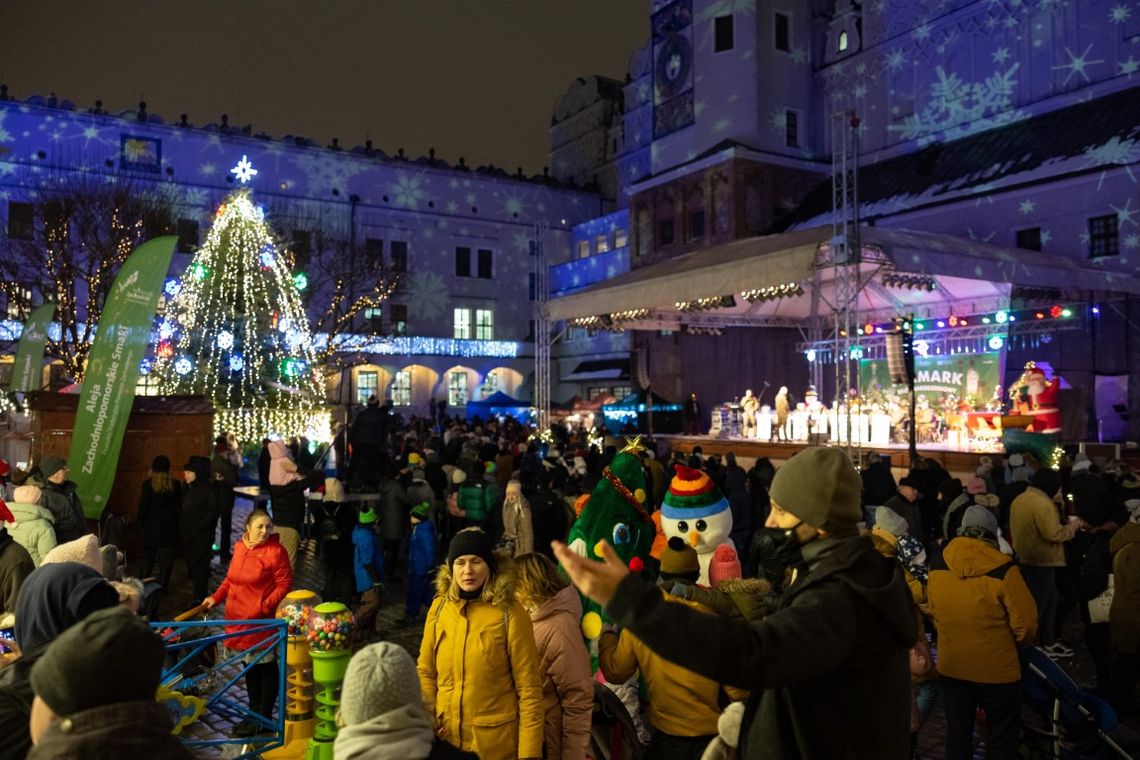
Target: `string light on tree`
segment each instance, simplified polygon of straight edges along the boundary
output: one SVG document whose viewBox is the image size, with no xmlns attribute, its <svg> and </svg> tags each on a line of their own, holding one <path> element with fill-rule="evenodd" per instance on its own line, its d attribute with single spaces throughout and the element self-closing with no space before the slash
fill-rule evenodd
<svg viewBox="0 0 1140 760">
<path fill-rule="evenodd" d="M 156 369 L 164 392 L 209 397 L 215 405 L 215 432 L 232 431 L 243 441 L 258 441 L 267 436 L 305 435 L 312 440 L 328 440 L 330 416 L 319 404 L 323 394 L 314 359 L 312 336 L 287 255 L 281 255 L 264 213 L 252 203 L 248 189 L 232 193 L 218 209 L 212 226 L 176 296 L 171 298 L 166 317 L 174 325 L 173 348 L 164 359 L 162 344 L 157 352 Z M 171 356 L 187 359 L 186 373 Z"/>
</svg>

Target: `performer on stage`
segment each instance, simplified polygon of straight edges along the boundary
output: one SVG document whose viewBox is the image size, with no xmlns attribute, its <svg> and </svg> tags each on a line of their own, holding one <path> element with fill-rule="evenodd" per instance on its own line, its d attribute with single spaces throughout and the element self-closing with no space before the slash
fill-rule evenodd
<svg viewBox="0 0 1140 760">
<path fill-rule="evenodd" d="M 700 422 L 701 408 L 697 399 L 697 395 L 694 391 L 687 402 L 686 400 L 683 410 L 683 414 L 685 430 L 685 435 L 700 435 Z"/>
<path fill-rule="evenodd" d="M 776 424 L 775 435 L 777 441 L 786 441 L 788 437 L 786 428 L 790 409 L 790 404 L 788 396 L 788 388 L 782 385 L 776 395 L 774 404 L 776 415 Z"/>
<path fill-rule="evenodd" d="M 756 414 L 760 406 L 759 399 L 753 393 L 751 389 L 747 389 L 744 396 L 740 401 L 743 416 L 741 432 L 743 437 L 748 438 L 756 438 Z"/>
</svg>

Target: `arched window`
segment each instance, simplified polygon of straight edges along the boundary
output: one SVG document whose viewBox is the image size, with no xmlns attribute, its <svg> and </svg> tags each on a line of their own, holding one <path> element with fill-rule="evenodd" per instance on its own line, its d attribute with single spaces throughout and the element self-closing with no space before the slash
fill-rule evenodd
<svg viewBox="0 0 1140 760">
<path fill-rule="evenodd" d="M 845 52 L 848 48 L 848 31 L 841 31 L 838 37 L 837 46 L 837 52 Z"/>
</svg>

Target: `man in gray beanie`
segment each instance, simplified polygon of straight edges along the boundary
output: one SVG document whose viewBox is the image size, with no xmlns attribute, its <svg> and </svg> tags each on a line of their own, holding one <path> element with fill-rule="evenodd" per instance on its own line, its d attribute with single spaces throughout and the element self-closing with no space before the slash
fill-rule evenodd
<svg viewBox="0 0 1140 760">
<path fill-rule="evenodd" d="M 797 571 L 775 610 L 755 624 L 711 615 L 664 601 L 660 590 L 630 572 L 608 545 L 603 546 L 603 562 L 592 562 L 556 542 L 555 552 L 578 589 L 605 606 L 605 612 L 663 657 L 714 681 L 752 691 L 739 733 L 739 758 L 856 758 L 900 760 L 910 757 L 910 677 L 907 652 L 918 640 L 914 604 L 897 563 L 878 555 L 868 537 L 859 535 L 861 479 L 848 457 L 839 449 L 813 447 L 802 450 L 777 471 L 771 487 L 771 512 L 765 527 L 784 531 L 783 555 Z"/>
<path fill-rule="evenodd" d="M 381 642 L 363 648 L 353 656 L 347 668 L 342 687 L 338 723 L 341 727 L 335 741 L 335 756 L 340 760 L 437 760 L 475 758 L 474 754 L 461 751 L 437 739 L 424 707 L 416 665 L 405 649 L 393 643 Z"/>
<path fill-rule="evenodd" d="M 81 502 L 76 492 L 76 483 L 67 479 L 69 471 L 66 460 L 53 455 L 46 455 L 40 465 L 40 470 L 45 482 L 42 488 L 42 504 L 53 514 L 57 543 L 61 544 L 74 540 L 89 533 Z"/>
</svg>

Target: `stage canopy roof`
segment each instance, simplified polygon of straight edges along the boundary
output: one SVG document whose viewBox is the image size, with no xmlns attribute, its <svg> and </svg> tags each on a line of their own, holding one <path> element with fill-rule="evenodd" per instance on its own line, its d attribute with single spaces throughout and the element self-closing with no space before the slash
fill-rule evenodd
<svg viewBox="0 0 1140 760">
<path fill-rule="evenodd" d="M 813 316 L 831 316 L 835 288 L 829 242 L 833 229 L 825 226 L 739 240 L 651 264 L 547 302 L 548 319 L 614 318 L 626 329 L 660 329 L 685 325 L 732 326 L 803 326 Z M 955 313 L 978 313 L 1008 308 L 1012 287 L 1037 288 L 1069 293 L 1077 291 L 1140 294 L 1140 277 L 1088 267 L 1066 256 L 1006 247 L 949 235 L 898 229 L 868 227 L 861 230 L 863 258 L 860 268 L 859 316 L 871 320 L 888 320 L 893 316 L 912 313 L 922 318 Z M 708 310 L 682 312 L 677 303 L 733 295 L 734 305 Z M 797 285 L 802 289 L 802 295 L 746 300 L 742 295 L 747 291 Z M 929 286 L 908 287 L 908 279 L 928 282 Z"/>
</svg>

